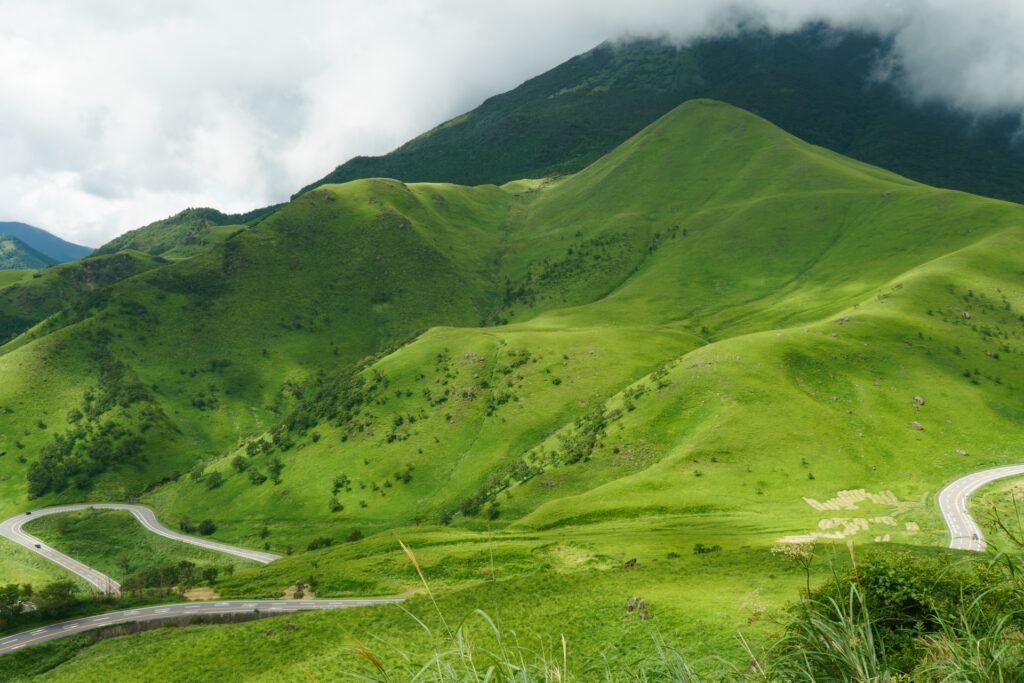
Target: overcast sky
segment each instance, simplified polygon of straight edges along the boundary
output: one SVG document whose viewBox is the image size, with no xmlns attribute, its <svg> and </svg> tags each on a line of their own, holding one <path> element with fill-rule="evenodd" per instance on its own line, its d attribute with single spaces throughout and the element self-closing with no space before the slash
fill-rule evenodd
<svg viewBox="0 0 1024 683">
<path fill-rule="evenodd" d="M 36 224 L 74 242 L 97 246 L 116 235 L 191 206 L 212 206 L 229 213 L 279 202 L 356 154 L 382 154 L 429 128 L 611 37 L 669 33 L 677 42 L 733 29 L 738 13 L 720 0 L 519 0 L 511 4 L 483 0 L 349 0 L 119 2 L 115 0 L 0 0 L 0 219 Z M 896 56 L 905 68 L 907 90 L 916 97 L 944 100 L 969 112 L 1024 111 L 1024 3 L 1019 0 L 746 0 L 732 4 L 756 12 L 772 30 L 795 29 L 808 20 L 826 19 L 840 26 L 870 28 L 896 35 Z"/>
</svg>

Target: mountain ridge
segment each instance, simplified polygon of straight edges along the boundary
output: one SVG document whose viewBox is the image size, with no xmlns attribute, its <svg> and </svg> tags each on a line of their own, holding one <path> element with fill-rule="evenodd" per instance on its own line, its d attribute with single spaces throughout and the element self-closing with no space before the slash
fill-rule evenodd
<svg viewBox="0 0 1024 683">
<path fill-rule="evenodd" d="M 896 86 L 875 79 L 872 66 L 890 49 L 889 39 L 875 34 L 837 30 L 815 23 L 794 33 L 773 35 L 763 31 L 746 31 L 734 37 L 700 39 L 683 48 L 647 39 L 624 44 L 602 44 L 504 93 L 487 98 L 481 105 L 414 138 L 385 156 L 352 158 L 321 179 L 302 188 L 298 195 L 322 184 L 368 177 L 391 177 L 405 181 L 450 182 L 472 185 L 576 172 L 684 100 L 704 97 L 724 101 L 766 117 L 797 137 L 932 185 L 1020 202 L 1024 200 L 1024 147 L 1012 144 L 1018 124 L 1011 115 L 978 120 L 936 104 L 918 105 L 905 98 Z"/>
<path fill-rule="evenodd" d="M 9 235 L 17 238 L 33 249 L 46 255 L 55 262 L 68 262 L 80 259 L 87 255 L 91 250 L 90 248 L 68 242 L 42 229 L 21 222 L 0 222 L 0 235 Z"/>
<path fill-rule="evenodd" d="M 10 235 L 0 234 L 0 269 L 11 270 L 28 270 L 41 268 L 55 264 L 56 260 L 33 248 L 17 237 Z"/>
<path fill-rule="evenodd" d="M 170 525 L 209 521 L 213 538 L 283 556 L 269 566 L 220 572 L 214 585 L 221 598 L 278 597 L 299 578 L 324 596 L 413 595 L 400 611 L 289 617 L 311 640 L 274 640 L 266 625 L 171 629 L 123 643 L 76 646 L 45 674 L 59 680 L 96 680 L 126 664 L 155 679 L 287 677 L 300 669 L 326 681 L 338 676 L 337 654 L 322 647 L 325 638 L 418 643 L 439 609 L 452 616 L 483 610 L 517 633 L 557 628 L 577 652 L 606 652 L 605 670 L 633 671 L 649 640 L 645 624 L 622 620 L 627 596 L 644 596 L 665 639 L 693 658 L 710 651 L 741 666 L 750 658 L 733 637 L 771 634 L 764 612 L 781 608 L 813 580 L 829 580 L 834 566 L 817 562 L 807 573 L 772 550 L 782 543 L 855 544 L 862 581 L 880 556 L 897 563 L 937 553 L 948 535 L 928 495 L 961 473 L 1016 458 L 1024 382 L 1024 205 L 934 188 L 801 140 L 761 117 L 721 102 L 691 99 L 573 175 L 475 187 L 366 178 L 311 190 L 265 218 L 180 261 L 123 251 L 44 271 L 123 268 L 128 274 L 75 300 L 0 348 L 0 516 L 55 503 L 139 499 Z M 64 551 L 110 532 L 103 520 L 84 517 L 46 537 Z M 40 569 L 15 553 L 0 556 L 0 574 L 38 577 Z M 209 650 L 199 662 L 170 654 Z M 432 596 L 414 596 L 424 576 Z"/>
</svg>

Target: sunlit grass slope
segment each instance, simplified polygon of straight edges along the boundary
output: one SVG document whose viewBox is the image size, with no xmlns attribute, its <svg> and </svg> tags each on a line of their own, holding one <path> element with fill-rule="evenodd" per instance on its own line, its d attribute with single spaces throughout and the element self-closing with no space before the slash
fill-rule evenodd
<svg viewBox="0 0 1024 683">
<path fill-rule="evenodd" d="M 313 577 L 324 595 L 398 594 L 416 587 L 417 578 L 396 546 L 400 538 L 421 549 L 424 571 L 458 605 L 487 604 L 502 612 L 527 584 L 551 585 L 552 629 L 575 619 L 605 640 L 630 639 L 617 614 L 609 627 L 596 601 L 571 617 L 573 597 L 606 583 L 620 600 L 649 591 L 667 615 L 663 630 L 697 652 L 708 646 L 739 654 L 725 634 L 750 621 L 760 600 L 775 606 L 800 578 L 769 550 L 779 539 L 942 546 L 944 533 L 932 496 L 943 483 L 965 471 L 1019 459 L 1017 431 L 1024 412 L 1024 289 L 1021 285 L 1024 207 L 928 187 L 801 142 L 754 115 L 711 101 L 693 101 L 680 107 L 575 176 L 471 188 L 372 180 L 320 187 L 208 252 L 110 287 L 105 300 L 56 315 L 4 348 L 0 425 L 0 507 L 8 513 L 57 500 L 138 496 L 172 526 L 183 516 L 217 522 L 216 538 L 285 554 L 270 566 L 239 571 L 218 585 L 224 596 L 278 596 L 299 578 Z M 133 398 L 111 413 L 116 424 L 149 423 L 134 457 L 29 502 L 23 478 L 34 454 L 70 425 L 83 388 L 95 383 L 98 396 L 112 375 Z M 113 666 L 117 649 L 104 644 L 66 670 L 71 677 Z M 141 637 L 151 661 L 201 632 Z M 303 646 L 286 660 L 320 671 L 329 664 Z M 349 626 L 368 638 L 362 615 L 304 617 Z M 737 567 L 733 585 L 710 569 L 724 561 Z M 623 563 L 634 556 L 647 568 L 625 581 Z M 687 579 L 685 592 L 670 588 L 671 566 Z M 225 649 L 250 630 L 224 628 Z M 393 626 L 399 639 L 415 639 L 413 624 Z M 269 672 L 273 655 L 255 654 Z M 127 365 L 112 374 L 111 356 Z"/>
<path fill-rule="evenodd" d="M 137 252 L 125 251 L 101 257 L 90 258 L 31 271 L 0 271 L 0 323 L 0 344 L 6 343 L 51 315 L 85 300 L 99 296 L 104 288 L 122 279 L 159 266 L 160 262 Z"/>
</svg>

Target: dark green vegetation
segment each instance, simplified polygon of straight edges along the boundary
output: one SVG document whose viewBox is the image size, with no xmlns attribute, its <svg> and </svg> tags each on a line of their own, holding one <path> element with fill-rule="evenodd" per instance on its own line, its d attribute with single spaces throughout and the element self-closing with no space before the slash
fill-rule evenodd
<svg viewBox="0 0 1024 683">
<path fill-rule="evenodd" d="M 57 263 L 54 259 L 32 248 L 19 239 L 9 235 L 0 235 L 0 269 L 9 270 L 21 270 L 42 268 Z"/>
<path fill-rule="evenodd" d="M 167 522 L 212 520 L 214 538 L 280 553 L 281 561 L 216 579 L 222 596 L 279 596 L 298 579 L 324 595 L 402 595 L 420 582 L 397 540 L 410 544 L 444 611 L 455 620 L 479 606 L 507 629 L 565 635 L 583 657 L 604 658 L 617 670 L 657 652 L 650 625 L 688 657 L 711 650 L 739 664 L 748 657 L 733 635 L 740 627 L 760 644 L 770 629 L 759 615 L 780 607 L 814 578 L 770 550 L 780 539 L 934 546 L 946 538 L 931 495 L 962 472 L 1016 459 L 1024 402 L 1024 291 L 1020 285 L 1024 206 L 931 188 L 797 140 L 764 120 L 721 103 L 698 99 L 675 109 L 592 165 L 569 177 L 474 187 L 372 179 L 318 188 L 200 254 L 120 280 L 94 298 L 57 313 L 0 349 L 0 515 L 62 501 L 139 499 Z M 222 670 L 170 670 L 165 648 L 246 653 L 217 661 L 245 677 L 331 676 L 351 661 L 323 644 L 383 637 L 411 650 L 430 643 L 398 608 L 295 617 L 301 629 L 272 641 L 263 624 L 143 634 L 131 646 L 99 644 L 54 673 L 83 679 L 125 669 L 126 652 L 155 678 L 217 677 Z M 651 618 L 623 620 L 630 596 L 644 599 Z M 417 596 L 408 606 L 418 615 L 430 615 L 430 599 Z M 96 521 L 80 524 L 83 535 L 100 533 Z"/>
<path fill-rule="evenodd" d="M 167 595 L 175 587 L 188 588 L 199 585 L 216 586 L 219 579 L 230 577 L 235 570 L 255 567 L 256 563 L 163 538 L 146 530 L 127 512 L 108 510 L 89 510 L 65 515 L 44 517 L 27 525 L 24 530 L 54 547 L 68 548 L 76 559 L 121 582 L 123 592 L 132 595 Z M 159 589 L 150 592 L 142 589 Z"/>
<path fill-rule="evenodd" d="M 87 307 L 104 296 L 103 290 L 112 283 L 161 265 L 166 262 L 130 250 L 115 254 L 91 258 L 34 271 L 8 271 L 8 277 L 0 280 L 0 343 L 5 343 L 53 314 L 76 306 Z"/>
<path fill-rule="evenodd" d="M 20 222 L 0 222 L 0 234 L 15 237 L 33 249 L 46 255 L 51 261 L 60 263 L 73 261 L 88 256 L 90 248 L 68 242 L 44 230 Z"/>
<path fill-rule="evenodd" d="M 187 258 L 206 251 L 222 242 L 236 232 L 245 228 L 247 224 L 257 221 L 276 210 L 281 205 L 277 205 L 254 210 L 244 214 L 225 214 L 212 208 L 189 208 L 173 216 L 127 232 L 95 250 L 94 255 L 112 254 L 125 250 L 132 250 L 169 259 Z"/>
<path fill-rule="evenodd" d="M 472 185 L 577 172 L 680 103 L 693 97 L 713 98 L 755 112 L 802 139 L 929 184 L 1020 202 L 1024 199 L 1024 148 L 1012 142 L 1020 122 L 1012 115 L 976 121 L 935 104 L 922 106 L 907 99 L 895 84 L 877 82 L 876 67 L 890 49 L 887 38 L 813 26 L 795 33 L 775 35 L 749 31 L 730 37 L 699 40 L 682 49 L 654 41 L 638 41 L 616 46 L 607 43 L 544 73 L 380 157 L 355 157 L 307 188 L 376 176 L 408 181 L 452 182 Z"/>
</svg>

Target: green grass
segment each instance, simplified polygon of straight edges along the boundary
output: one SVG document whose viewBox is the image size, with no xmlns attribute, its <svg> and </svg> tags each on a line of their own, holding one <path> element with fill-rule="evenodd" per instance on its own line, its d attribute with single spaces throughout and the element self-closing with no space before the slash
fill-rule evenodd
<svg viewBox="0 0 1024 683">
<path fill-rule="evenodd" d="M 116 579 L 148 569 L 178 564 L 183 561 L 192 562 L 201 568 L 210 566 L 223 567 L 229 564 L 238 569 L 256 567 L 257 563 L 164 538 L 143 528 L 129 512 L 111 510 L 87 510 L 56 516 L 43 517 L 26 525 L 25 531 L 39 538 L 49 545 Z M 127 569 L 120 563 L 122 557 L 127 559 Z M 67 521 L 61 522 L 59 517 L 64 517 Z"/>
<path fill-rule="evenodd" d="M 569 634 L 587 657 L 609 642 L 622 663 L 652 645 L 611 607 L 634 594 L 657 601 L 666 635 L 692 654 L 713 649 L 739 663 L 742 653 L 731 635 L 752 617 L 743 604 L 782 605 L 802 579 L 768 550 L 780 540 L 817 536 L 820 544 L 945 546 L 947 536 L 933 498 L 943 484 L 967 471 L 1015 460 L 1023 402 L 1024 289 L 1020 286 L 1024 207 L 924 186 L 799 141 L 757 117 L 719 103 L 695 100 L 680 107 L 575 176 L 476 188 L 370 180 L 320 187 L 207 252 L 116 283 L 102 297 L 49 318 L 0 352 L 0 451 L 0 514 L 61 501 L 139 498 L 172 527 L 183 517 L 215 520 L 219 539 L 286 555 L 266 567 L 243 569 L 217 583 L 224 597 L 278 596 L 298 579 L 312 578 L 324 596 L 407 594 L 418 587 L 397 540 L 414 546 L 432 586 L 457 616 L 482 607 L 510 628 Z M 147 397 L 87 420 L 94 436 L 106 421 L 139 432 L 138 454 L 95 476 L 29 502 L 24 483 L 29 460 L 67 430 L 88 386 L 103 393 L 97 361 L 117 354 Z M 415 642 L 415 630 L 396 609 L 371 618 L 356 612 L 298 617 L 316 625 L 319 650 L 304 635 L 251 655 L 253 670 L 269 677 L 339 670 L 337 643 L 347 632 Z M 155 677 L 168 676 L 157 654 L 190 643 L 232 652 L 261 626 L 139 635 L 132 640 Z M 121 667 L 117 645 L 100 644 L 58 672 L 70 676 Z M 82 539 L 110 534 L 99 517 L 77 524 Z M 218 676 L 221 664 L 202 663 L 180 675 Z M 250 471 L 266 475 L 280 461 L 280 479 L 253 484 Z M 840 492 L 862 490 L 866 499 L 846 505 Z M 119 552 L 102 547 L 94 561 L 109 564 Z M 520 596 L 532 585 L 543 593 L 541 605 Z M 643 571 L 616 568 L 635 556 Z M 697 544 L 722 550 L 695 556 Z M 307 551 L 321 537 L 333 545 Z"/>
<path fill-rule="evenodd" d="M 373 177 L 392 177 L 408 182 L 442 181 L 473 185 L 578 172 L 684 101 L 707 97 L 755 112 L 803 139 L 928 184 L 1021 202 L 1024 198 L 1022 156 L 1011 142 L 1019 123 L 1010 115 L 979 122 L 938 107 L 922 107 L 894 85 L 877 81 L 869 70 L 889 48 L 884 37 L 815 24 L 790 33 L 743 31 L 736 35 L 695 40 L 682 47 L 667 41 L 643 39 L 602 44 L 430 130 L 382 157 L 354 157 L 298 194 L 322 185 Z"/>
<path fill-rule="evenodd" d="M 652 651 L 651 633 L 660 633 L 692 655 L 700 655 L 705 647 L 733 657 L 740 653 L 739 645 L 729 633 L 739 623 L 751 634 L 766 631 L 763 621 L 746 628 L 756 602 L 787 598 L 800 578 L 783 563 L 776 561 L 778 576 L 759 585 L 748 568 L 768 560 L 765 552 L 742 551 L 650 561 L 646 557 L 640 567 L 613 571 L 581 570 L 573 572 L 548 571 L 479 585 L 439 596 L 439 606 L 453 626 L 475 609 L 485 610 L 506 629 L 515 631 L 524 642 L 533 642 L 537 635 L 555 642 L 564 634 L 575 667 L 598 665 L 601 653 L 617 666 Z M 57 680 L 87 677 L 103 670 L 116 679 L 118 671 L 166 680 L 215 679 L 233 676 L 256 680 L 274 680 L 302 676 L 303 668 L 320 681 L 339 676 L 341 670 L 362 669 L 359 660 L 344 650 L 357 642 L 380 650 L 389 669 L 399 663 L 385 642 L 417 647 L 429 646 L 430 642 L 412 619 L 396 606 L 346 610 L 325 614 L 301 614 L 230 627 L 169 629 L 132 637 L 132 664 L 128 663 L 122 641 L 108 641 L 89 648 L 53 674 Z M 429 599 L 416 596 L 402 606 L 436 629 L 441 627 Z M 627 600 L 638 594 L 650 605 L 650 619 L 624 621 Z M 192 656 L 174 666 L 159 661 L 155 654 L 185 647 L 195 647 Z M 407 558 L 400 568 L 409 581 L 419 581 Z M 559 624 L 559 631 L 537 630 L 537 624 Z M 289 633 L 282 629 L 288 621 L 300 627 Z M 692 607 L 699 607 L 704 616 L 695 622 Z M 700 586 L 686 577 L 710 578 Z M 722 634 L 709 643 L 705 636 L 712 631 Z M 436 570 L 427 567 L 424 571 L 431 582 Z M 259 643 L 258 656 L 250 644 Z"/>
<path fill-rule="evenodd" d="M 137 251 L 153 256 L 161 256 L 171 259 L 187 258 L 205 252 L 224 241 L 235 232 L 245 229 L 247 224 L 258 221 L 276 210 L 280 206 L 269 206 L 243 214 L 225 214 L 211 208 L 189 208 L 167 218 L 127 232 L 95 250 L 94 255 L 111 254 L 127 250 Z"/>
<path fill-rule="evenodd" d="M 2 270 L 0 273 L 0 288 L 5 288 L 14 283 L 25 280 L 32 275 L 34 271 L 30 270 Z"/>
<path fill-rule="evenodd" d="M 27 680 L 33 677 L 42 675 L 73 657 L 90 643 L 89 637 L 82 635 L 77 635 L 49 642 L 15 653 L 4 658 L 4 665 L 0 671 L 0 681 L 18 681 Z"/>
<path fill-rule="evenodd" d="M 0 324 L 0 344 L 6 343 L 53 314 L 77 306 L 88 306 L 90 301 L 96 302 L 104 288 L 120 280 L 159 266 L 161 262 L 136 252 L 125 251 L 114 255 L 89 258 L 32 271 L 0 271 Z"/>
<path fill-rule="evenodd" d="M 56 260 L 34 249 L 19 239 L 9 235 L 0 235 L 0 269 L 30 270 L 42 268 L 55 264 Z"/>
<path fill-rule="evenodd" d="M 4 542 L 3 552 L 0 556 L 0 584 L 6 585 L 11 583 L 28 584 L 38 587 L 47 583 L 70 578 L 65 571 L 33 552 L 16 544 Z M 85 588 L 84 582 L 78 581 L 80 587 Z"/>
</svg>

